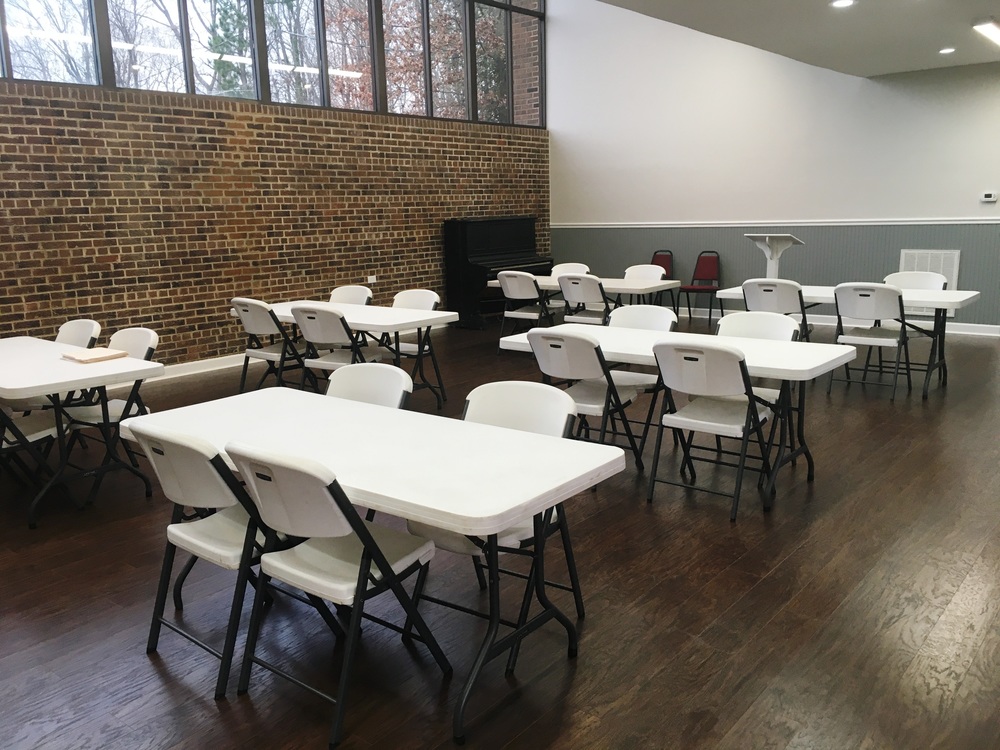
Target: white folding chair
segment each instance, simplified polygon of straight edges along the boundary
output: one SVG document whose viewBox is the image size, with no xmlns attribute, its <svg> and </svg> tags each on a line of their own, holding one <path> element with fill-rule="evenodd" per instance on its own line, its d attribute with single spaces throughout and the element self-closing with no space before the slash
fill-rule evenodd
<svg viewBox="0 0 1000 750">
<path fill-rule="evenodd" d="M 156 652 L 162 625 L 174 631 L 221 660 L 215 691 L 216 699 L 224 696 L 231 668 L 240 622 L 247 582 L 256 580 L 251 568 L 258 560 L 263 539 L 257 535 L 256 511 L 240 482 L 214 447 L 206 441 L 166 428 L 153 426 L 139 421 L 131 425 L 131 432 L 152 465 L 166 498 L 174 503 L 161 570 L 147 644 L 147 652 Z M 209 644 L 201 635 L 164 614 L 177 549 L 192 555 L 176 578 L 173 589 L 174 609 L 183 610 L 182 588 L 197 559 L 237 573 L 224 642 L 221 649 Z"/>
<path fill-rule="evenodd" d="M 900 288 L 885 284 L 859 283 L 846 283 L 835 286 L 835 300 L 837 315 L 836 342 L 842 344 L 868 347 L 863 369 L 845 364 L 845 380 L 850 382 L 852 372 L 861 371 L 861 383 L 867 383 L 869 371 L 876 373 L 879 378 L 890 372 L 883 363 L 882 349 L 895 350 L 895 364 L 891 371 L 892 377 L 890 402 L 894 400 L 901 364 L 904 365 L 908 391 L 912 390 L 908 336 L 908 331 Z M 872 321 L 875 325 L 851 327 L 844 322 L 848 319 L 858 321 Z M 877 349 L 879 353 L 877 364 L 873 367 L 871 363 L 872 352 Z M 898 321 L 899 326 L 883 326 L 882 321 Z M 827 393 L 831 392 L 834 375 L 832 371 Z M 875 385 L 889 385 L 878 380 Z"/>
<path fill-rule="evenodd" d="M 329 373 L 349 364 L 366 361 L 355 335 L 340 312 L 320 305 L 312 305 L 308 303 L 300 303 L 291 306 L 292 315 L 306 346 L 303 356 L 303 366 L 300 387 L 304 389 L 306 382 L 306 374 L 312 370 L 319 370 Z M 376 350 L 368 353 L 370 357 L 376 360 L 381 358 L 382 353 Z"/>
<path fill-rule="evenodd" d="M 590 274 L 590 269 L 586 264 L 573 262 L 567 262 L 553 265 L 550 271 L 550 276 L 554 278 L 558 277 L 564 274 Z"/>
<path fill-rule="evenodd" d="M 546 329 L 534 329 L 526 333 L 530 346 L 546 382 L 550 383 L 554 379 L 570 383 L 566 391 L 576 403 L 576 412 L 581 418 L 578 422 L 577 437 L 589 439 L 592 428 L 586 417 L 594 417 L 600 420 L 597 441 L 604 442 L 607 437 L 624 436 L 635 458 L 637 468 L 641 471 L 643 467 L 641 452 L 631 428 L 625 409 L 637 397 L 634 388 L 616 386 L 597 340 L 588 335 L 552 332 Z M 621 429 L 616 429 L 616 419 L 621 425 Z"/>
<path fill-rule="evenodd" d="M 410 373 L 412 378 L 419 383 L 419 387 L 428 387 L 434 394 L 440 409 L 447 397 L 432 341 L 430 326 L 417 331 L 417 339 L 416 343 L 399 341 L 398 335 L 392 340 L 388 335 L 384 336 L 381 343 L 397 362 L 404 357 L 413 359 L 414 363 Z M 432 290 L 424 289 L 410 289 L 398 292 L 394 297 L 392 307 L 421 310 L 436 310 L 440 303 L 440 295 Z M 435 374 L 436 383 L 431 383 L 424 373 L 424 363 L 429 358 Z"/>
<path fill-rule="evenodd" d="M 286 386 L 285 373 L 295 369 L 304 368 L 303 352 L 290 336 L 285 328 L 275 315 L 270 305 L 259 300 L 248 298 L 233 298 L 231 302 L 246 332 L 248 341 L 245 351 L 239 389 L 241 393 L 245 390 L 247 373 L 251 360 L 264 361 L 267 365 L 267 369 L 254 388 L 258 390 L 269 375 L 274 375 L 279 386 Z M 315 376 L 310 372 L 307 376 L 316 388 Z"/>
<path fill-rule="evenodd" d="M 575 402 L 566 392 L 547 384 L 521 381 L 503 381 L 485 384 L 474 389 L 468 394 L 463 420 L 558 437 L 570 437 L 576 411 Z M 407 528 L 411 533 L 432 540 L 437 548 L 472 558 L 481 591 L 488 587 L 484 572 L 486 540 L 470 537 L 415 521 L 407 521 Z M 547 580 L 545 585 L 573 593 L 578 617 L 583 619 L 585 610 L 570 539 L 564 506 L 561 502 L 555 508 L 543 527 L 546 537 L 559 531 L 567 564 L 570 586 Z M 534 519 L 529 518 L 497 534 L 499 552 L 530 556 L 535 543 Z M 526 623 L 534 586 L 535 563 L 533 558 L 528 575 L 508 570 L 498 571 L 526 580 L 517 627 Z M 422 599 L 484 617 L 483 613 L 470 610 L 445 600 L 422 594 Z M 513 673 L 517 652 L 516 646 L 508 658 L 507 673 Z M 475 493 L 470 493 L 470 504 L 475 502 Z M 511 471 L 516 472 L 518 467 L 512 465 Z"/>
<path fill-rule="evenodd" d="M 395 366 L 381 363 L 358 363 L 339 368 L 330 375 L 326 395 L 395 408 L 402 408 L 413 389 L 412 378 L 407 372 Z"/>
<path fill-rule="evenodd" d="M 501 324 L 500 337 L 505 336 L 505 326 L 507 319 L 512 321 L 511 334 L 516 333 L 520 324 L 527 323 L 529 328 L 534 324 L 552 325 L 553 319 L 544 295 L 541 291 L 533 274 L 517 271 L 501 271 L 496 275 L 505 299 L 505 307 Z"/>
<path fill-rule="evenodd" d="M 781 279 L 754 278 L 743 282 L 742 287 L 747 311 L 757 311 L 777 313 L 791 316 L 798 321 L 799 328 L 799 340 L 809 341 L 810 327 L 807 320 L 801 285 L 794 281 Z"/>
<path fill-rule="evenodd" d="M 101 331 L 101 324 L 91 319 L 75 319 L 64 322 L 58 329 L 55 342 L 88 348 L 92 348 L 96 343 Z"/>
<path fill-rule="evenodd" d="M 565 302 L 564 322 L 602 325 L 606 325 L 611 308 L 599 277 L 587 274 L 562 274 L 558 279 L 561 294 Z"/>
<path fill-rule="evenodd" d="M 331 470 L 316 462 L 232 442 L 224 450 L 236 466 L 259 513 L 265 540 L 238 688 L 240 695 L 248 690 L 253 665 L 259 665 L 335 703 L 329 743 L 333 747 L 341 738 L 345 705 L 363 617 L 403 634 L 412 625 L 445 675 L 451 672 L 450 664 L 403 587 L 401 581 L 416 574 L 415 597 L 420 594 L 434 550 L 433 543 L 398 530 L 362 521 Z M 264 601 L 273 579 L 308 593 L 313 598 L 350 608 L 350 620 L 345 629 L 331 614 L 327 621 L 344 640 L 343 659 L 336 696 L 309 686 L 281 668 L 257 655 L 257 643 L 261 630 Z M 365 613 L 366 602 L 390 589 L 407 615 L 403 627 Z M 304 540 L 290 549 L 277 549 L 280 535 Z"/>
<path fill-rule="evenodd" d="M 755 397 L 742 352 L 723 344 L 678 344 L 662 342 L 652 348 L 666 391 L 657 436 L 647 498 L 651 503 L 657 482 L 696 489 L 732 498 L 731 521 L 736 519 L 745 468 L 755 468 L 760 471 L 759 488 L 770 476 L 769 452 L 761 426 L 770 415 L 770 409 Z M 657 478 L 664 428 L 675 431 L 683 451 L 680 482 Z M 695 460 L 737 468 L 733 493 L 720 491 L 714 486 L 696 485 Z M 695 432 L 740 440 L 739 451 L 721 450 L 718 445 L 702 446 L 694 443 Z M 748 449 L 752 438 L 759 448 L 759 466 L 747 467 Z M 675 393 L 682 393 L 694 398 L 678 409 Z M 769 509 L 769 499 L 764 499 L 765 510 Z"/>
<path fill-rule="evenodd" d="M 366 305 L 370 304 L 373 298 L 373 293 L 371 289 L 365 286 L 359 285 L 345 285 L 334 288 L 331 292 L 329 299 L 330 302 L 339 302 L 349 304 Z"/>
<path fill-rule="evenodd" d="M 665 270 L 662 266 L 655 264 L 639 264 L 630 266 L 625 269 L 623 278 L 627 280 L 636 280 L 659 281 L 665 279 Z M 641 304 L 652 304 L 654 295 L 650 295 L 648 299 L 645 295 L 639 295 Z M 616 299 L 616 306 L 622 305 L 621 295 L 618 295 Z M 634 302 L 634 295 L 630 295 L 630 304 Z"/>
<path fill-rule="evenodd" d="M 47 461 L 52 448 L 58 441 L 61 427 L 56 421 L 58 412 L 52 409 L 34 411 L 29 414 L 14 414 L 12 409 L 0 405 L 0 466 L 21 485 L 32 490 L 38 501 L 38 494 L 55 473 Z M 29 528 L 35 528 L 35 502 L 29 508 Z"/>
<path fill-rule="evenodd" d="M 108 399 L 103 387 L 88 394 L 89 403 L 82 405 L 73 405 L 63 408 L 72 435 L 67 445 L 67 455 L 81 441 L 81 430 L 97 430 L 106 448 L 103 466 L 110 464 L 117 457 L 117 447 L 120 442 L 129 458 L 130 466 L 122 464 L 143 481 L 146 486 L 147 497 L 151 495 L 151 487 L 146 476 L 138 471 L 138 462 L 133 450 L 127 442 L 121 441 L 120 423 L 128 418 L 149 413 L 140 393 L 143 380 L 136 380 L 126 398 Z M 126 352 L 129 357 L 150 361 L 155 353 L 159 338 L 156 331 L 142 326 L 118 330 L 110 337 L 108 347 Z M 103 473 L 98 471 L 90 495 L 91 499 L 95 496 L 103 478 Z"/>
<path fill-rule="evenodd" d="M 611 310 L 608 326 L 670 332 L 676 327 L 677 317 L 672 309 L 654 305 L 627 305 Z M 656 412 L 655 408 L 662 388 L 658 373 L 631 369 L 610 368 L 610 374 L 617 388 L 632 388 L 638 393 L 649 394 L 651 398 L 645 421 L 641 423 L 643 427 L 639 445 L 642 454 L 648 434 Z M 654 267 L 661 270 L 659 266 Z"/>
</svg>

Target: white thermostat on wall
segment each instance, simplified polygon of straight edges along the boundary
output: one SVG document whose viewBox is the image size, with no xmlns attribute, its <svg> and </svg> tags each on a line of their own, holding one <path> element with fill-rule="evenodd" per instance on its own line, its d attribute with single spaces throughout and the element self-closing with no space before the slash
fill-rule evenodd
<svg viewBox="0 0 1000 750">
<path fill-rule="evenodd" d="M 996 203 L 998 200 L 998 193 L 995 191 L 987 191 L 982 194 L 980 201 L 984 203 Z"/>
</svg>

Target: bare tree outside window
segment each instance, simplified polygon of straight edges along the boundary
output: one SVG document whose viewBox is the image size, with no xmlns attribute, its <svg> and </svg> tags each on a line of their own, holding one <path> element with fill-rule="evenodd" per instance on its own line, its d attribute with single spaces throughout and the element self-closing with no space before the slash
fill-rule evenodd
<svg viewBox="0 0 1000 750">
<path fill-rule="evenodd" d="M 329 66 L 330 105 L 339 108 L 370 111 L 374 109 L 372 81 L 371 31 L 367 0 L 325 0 L 326 41 Z"/>
<path fill-rule="evenodd" d="M 433 117 L 464 119 L 468 118 L 463 0 L 430 0 L 430 40 Z"/>
<path fill-rule="evenodd" d="M 419 115 L 427 115 L 423 35 L 423 12 L 421 0 L 383 0 L 383 30 L 385 43 L 386 74 L 388 109 L 392 113 Z"/>
<path fill-rule="evenodd" d="M 108 7 L 116 81 L 120 87 L 150 90 L 184 92 L 186 87 L 177 0 L 108 0 Z"/>
<path fill-rule="evenodd" d="M 508 81 L 506 19 L 509 12 L 477 3 L 475 7 L 476 61 L 478 108 L 478 119 L 485 122 L 504 123 L 511 123 Z"/>
<path fill-rule="evenodd" d="M 319 81 L 319 58 L 317 43 L 316 5 L 312 0 L 265 0 L 265 21 L 271 97 L 274 102 L 321 105 L 321 91 Z"/>
<path fill-rule="evenodd" d="M 11 74 L 13 78 L 84 84 L 98 84 L 92 17 L 90 3 L 79 0 L 6 0 L 5 9 L 11 56 Z"/>
<path fill-rule="evenodd" d="M 256 97 L 256 81 L 251 49 L 250 17 L 248 0 L 187 0 L 196 93 L 252 99 Z"/>
</svg>

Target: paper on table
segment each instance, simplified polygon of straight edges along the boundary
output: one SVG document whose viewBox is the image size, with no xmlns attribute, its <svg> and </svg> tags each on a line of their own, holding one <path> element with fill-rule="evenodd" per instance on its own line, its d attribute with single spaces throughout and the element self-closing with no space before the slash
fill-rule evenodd
<svg viewBox="0 0 1000 750">
<path fill-rule="evenodd" d="M 99 347 L 90 349 L 82 349 L 78 351 L 66 352 L 61 356 L 65 359 L 81 363 L 88 363 L 104 361 L 128 356 L 126 351 L 107 348 L 105 347 Z"/>
</svg>

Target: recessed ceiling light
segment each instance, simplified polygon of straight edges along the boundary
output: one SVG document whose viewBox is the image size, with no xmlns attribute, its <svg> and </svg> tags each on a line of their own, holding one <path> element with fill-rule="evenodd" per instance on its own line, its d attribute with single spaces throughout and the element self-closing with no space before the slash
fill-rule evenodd
<svg viewBox="0 0 1000 750">
<path fill-rule="evenodd" d="M 951 47 L 946 47 L 939 50 L 939 54 L 946 55 L 951 54 L 955 52 L 955 48 Z"/>
<path fill-rule="evenodd" d="M 993 19 L 989 19 L 974 24 L 973 28 L 978 32 L 1000 46 L 1000 24 Z"/>
<path fill-rule="evenodd" d="M 852 6 L 855 2 L 855 0 L 833 0 L 830 3 L 831 7 L 838 8 L 844 8 Z"/>
</svg>

